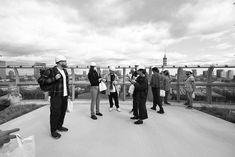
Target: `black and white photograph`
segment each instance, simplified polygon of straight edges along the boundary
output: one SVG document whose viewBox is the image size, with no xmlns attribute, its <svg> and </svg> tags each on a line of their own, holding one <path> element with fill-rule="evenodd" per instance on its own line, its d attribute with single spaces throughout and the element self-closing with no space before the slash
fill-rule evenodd
<svg viewBox="0 0 235 157">
<path fill-rule="evenodd" d="M 235 157 L 235 6 L 235 0 L 0 0 L 0 157 L 151 157 Z"/>
</svg>

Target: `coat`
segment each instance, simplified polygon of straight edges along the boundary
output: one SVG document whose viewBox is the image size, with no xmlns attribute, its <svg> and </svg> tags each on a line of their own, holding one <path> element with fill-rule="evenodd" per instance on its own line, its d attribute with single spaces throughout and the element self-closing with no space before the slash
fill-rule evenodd
<svg viewBox="0 0 235 157">
<path fill-rule="evenodd" d="M 108 95 L 110 95 L 110 89 L 111 81 L 111 77 L 110 73 L 104 76 L 104 77 L 107 88 L 106 93 Z M 113 83 L 114 87 L 116 90 L 119 95 L 120 87 L 118 79 L 118 76 L 115 74 L 114 73 L 115 77 Z"/>
<path fill-rule="evenodd" d="M 134 109 L 134 115 L 140 119 L 143 120 L 143 119 L 147 119 L 148 117 L 146 106 L 146 102 L 148 93 L 148 80 L 146 76 L 139 76 L 137 79 L 135 84 L 134 85 L 135 87 L 133 95 L 133 100 L 136 110 L 136 112 Z"/>
<path fill-rule="evenodd" d="M 52 68 L 52 73 L 51 73 L 49 78 L 46 81 L 46 82 L 51 83 L 53 84 L 52 89 L 53 90 L 49 91 L 49 95 L 52 97 L 59 95 L 59 96 L 63 96 L 63 78 L 61 77 L 60 79 L 56 80 L 55 77 L 57 74 L 60 74 L 59 69 L 58 71 L 57 66 L 56 66 Z M 68 73 L 66 69 L 63 69 L 65 73 L 66 77 L 66 84 L 68 95 L 68 96 L 70 95 L 69 88 L 69 78 Z"/>
</svg>

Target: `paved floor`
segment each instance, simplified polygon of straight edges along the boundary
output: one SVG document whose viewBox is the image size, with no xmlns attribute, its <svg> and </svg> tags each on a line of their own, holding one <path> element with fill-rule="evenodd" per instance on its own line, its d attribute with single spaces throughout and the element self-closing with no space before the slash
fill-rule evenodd
<svg viewBox="0 0 235 157">
<path fill-rule="evenodd" d="M 75 103 L 74 113 L 67 113 L 64 125 L 70 129 L 68 133 L 62 133 L 61 139 L 55 140 L 50 137 L 49 126 L 49 106 L 46 106 L 11 121 L 0 126 L 3 130 L 17 127 L 21 128 L 20 134 L 24 137 L 34 135 L 36 142 L 36 157 L 211 157 L 235 157 L 235 124 L 223 120 L 195 110 L 188 110 L 176 103 L 170 106 L 165 106 L 166 114 L 160 115 L 150 109 L 151 103 L 147 103 L 149 119 L 145 121 L 143 125 L 135 126 L 130 118 L 129 110 L 131 109 L 131 101 L 121 102 L 122 113 L 116 111 L 108 112 L 108 101 L 102 101 L 101 110 L 104 116 L 95 121 L 90 119 L 89 108 L 89 101 L 79 101 Z"/>
</svg>

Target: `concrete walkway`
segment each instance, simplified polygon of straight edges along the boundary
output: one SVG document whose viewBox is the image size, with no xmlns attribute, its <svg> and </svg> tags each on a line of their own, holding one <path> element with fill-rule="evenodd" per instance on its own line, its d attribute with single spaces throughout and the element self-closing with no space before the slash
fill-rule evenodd
<svg viewBox="0 0 235 157">
<path fill-rule="evenodd" d="M 57 140 L 51 138 L 49 130 L 49 106 L 45 106 L 30 113 L 8 122 L 0 126 L 1 130 L 9 129 L 17 127 L 21 128 L 20 133 L 24 138 L 31 135 L 35 135 L 36 145 L 36 157 L 235 157 L 235 124 L 223 120 L 195 110 L 189 110 L 176 103 L 170 106 L 165 106 L 166 114 L 161 115 L 149 109 L 151 105 L 150 101 L 147 104 L 149 119 L 145 121 L 143 125 L 136 126 L 130 118 L 129 110 L 132 108 L 130 101 L 120 102 L 122 112 L 115 111 L 111 112 L 108 111 L 108 101 L 102 101 L 101 110 L 104 116 L 95 121 L 90 118 L 89 107 L 90 101 L 79 101 L 75 103 L 74 113 L 67 113 L 64 125 L 70 129 L 68 133 L 62 133 L 61 139 Z"/>
</svg>

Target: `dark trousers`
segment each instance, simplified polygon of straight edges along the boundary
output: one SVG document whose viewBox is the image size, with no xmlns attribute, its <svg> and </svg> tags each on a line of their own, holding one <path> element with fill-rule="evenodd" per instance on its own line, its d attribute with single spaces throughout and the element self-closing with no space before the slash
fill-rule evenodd
<svg viewBox="0 0 235 157">
<path fill-rule="evenodd" d="M 115 103 L 116 108 L 119 108 L 119 106 L 118 93 L 116 92 L 110 92 L 109 99 L 110 108 L 113 107 L 113 98 Z"/>
<path fill-rule="evenodd" d="M 55 97 L 51 97 L 50 102 L 51 106 L 50 107 L 50 128 L 51 132 L 55 132 L 58 128 L 62 127 L 62 126 L 64 122 L 65 115 L 67 108 L 67 101 L 68 97 L 66 96 L 67 97 L 61 96 L 53 96 Z"/>
<path fill-rule="evenodd" d="M 146 106 L 146 98 L 144 99 L 140 99 L 139 97 L 137 101 L 137 98 L 134 98 L 133 101 L 133 114 L 135 118 L 136 116 L 139 120 L 143 120 L 148 118 L 148 116 Z"/>
<path fill-rule="evenodd" d="M 153 101 L 153 107 L 156 108 L 157 104 L 159 106 L 160 110 L 164 109 L 162 107 L 162 98 L 160 96 L 160 88 L 158 88 L 152 87 Z"/>
</svg>

